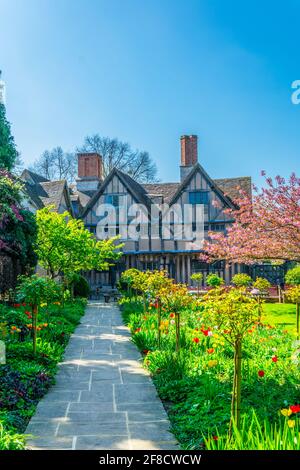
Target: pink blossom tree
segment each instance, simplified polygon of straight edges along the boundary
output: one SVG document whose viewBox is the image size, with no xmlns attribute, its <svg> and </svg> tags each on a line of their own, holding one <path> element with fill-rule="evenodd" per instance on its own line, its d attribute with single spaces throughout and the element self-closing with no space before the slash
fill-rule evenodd
<svg viewBox="0 0 300 470">
<path fill-rule="evenodd" d="M 205 261 L 225 260 L 231 262 L 250 264 L 263 260 L 293 261 L 300 262 L 300 179 L 293 173 L 288 180 L 278 176 L 274 179 L 265 177 L 266 186 L 260 190 L 254 187 L 252 197 L 240 189 L 240 197 L 235 202 L 237 209 L 229 209 L 225 212 L 236 221 L 227 229 L 227 233 L 218 233 L 210 232 L 208 240 L 204 242 L 203 253 L 199 256 Z"/>
</svg>

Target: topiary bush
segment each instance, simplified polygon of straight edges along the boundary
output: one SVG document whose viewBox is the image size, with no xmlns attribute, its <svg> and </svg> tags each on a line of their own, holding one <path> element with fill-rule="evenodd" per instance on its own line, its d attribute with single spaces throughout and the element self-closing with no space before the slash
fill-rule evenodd
<svg viewBox="0 0 300 470">
<path fill-rule="evenodd" d="M 217 274 L 212 273 L 207 276 L 206 281 L 207 285 L 214 288 L 217 287 L 218 287 L 224 284 L 224 279 L 217 275 Z"/>
<path fill-rule="evenodd" d="M 78 277 L 74 282 L 74 295 L 75 297 L 79 297 L 88 298 L 90 293 L 90 287 L 86 279 L 82 276 L 78 276 Z"/>
</svg>

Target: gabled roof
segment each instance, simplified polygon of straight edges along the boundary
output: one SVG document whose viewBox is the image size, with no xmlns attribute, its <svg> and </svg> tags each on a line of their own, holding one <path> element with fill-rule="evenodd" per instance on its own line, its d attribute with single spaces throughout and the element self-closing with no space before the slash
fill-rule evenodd
<svg viewBox="0 0 300 470">
<path fill-rule="evenodd" d="M 23 190 L 24 192 L 32 202 L 37 209 L 39 209 L 43 208 L 43 204 L 42 201 L 38 195 L 36 189 L 36 187 L 37 185 L 28 184 L 30 183 L 27 182 L 23 183 Z"/>
<path fill-rule="evenodd" d="M 149 209 L 151 205 L 151 201 L 149 198 L 145 189 L 128 175 L 119 170 L 114 168 L 109 174 L 106 178 L 101 185 L 99 189 L 90 200 L 84 209 L 81 215 L 81 218 L 85 216 L 88 212 L 94 205 L 103 193 L 107 185 L 111 180 L 115 176 L 117 176 L 127 189 L 129 193 L 131 193 L 137 203 L 142 203 Z"/>
<path fill-rule="evenodd" d="M 186 177 L 179 186 L 177 190 L 173 196 L 170 201 L 170 205 L 174 204 L 190 181 L 197 172 L 200 171 L 206 180 L 209 185 L 218 195 L 223 202 L 228 206 L 234 208 L 234 204 L 230 198 L 224 194 L 217 184 L 210 177 L 198 162 L 191 170 Z"/>
<path fill-rule="evenodd" d="M 236 178 L 213 179 L 214 187 L 216 186 L 228 197 L 233 201 L 239 197 L 239 190 L 241 189 L 251 196 L 252 188 L 251 177 L 234 177 Z M 148 197 L 155 196 L 162 196 L 165 203 L 169 204 L 180 187 L 182 183 L 155 183 L 151 184 L 142 184 L 147 193 Z"/>
<path fill-rule="evenodd" d="M 53 205 L 55 210 L 59 210 L 64 194 L 69 208 L 70 212 L 73 213 L 68 187 L 66 180 L 50 181 L 43 177 L 29 170 L 24 170 L 20 178 L 23 182 L 24 186 L 24 192 L 38 209 L 40 209 L 46 206 Z"/>
<path fill-rule="evenodd" d="M 46 182 L 50 180 L 42 176 L 37 174 L 30 170 L 26 169 L 24 169 L 20 177 L 20 179 L 31 184 L 38 184 L 42 182 Z"/>
<path fill-rule="evenodd" d="M 66 187 L 66 180 L 61 180 L 59 181 L 49 181 L 40 183 L 41 188 L 44 190 L 44 195 L 39 195 L 40 198 L 44 206 L 54 205 L 56 211 L 57 210 L 58 210 L 61 202 L 64 191 Z"/>
</svg>

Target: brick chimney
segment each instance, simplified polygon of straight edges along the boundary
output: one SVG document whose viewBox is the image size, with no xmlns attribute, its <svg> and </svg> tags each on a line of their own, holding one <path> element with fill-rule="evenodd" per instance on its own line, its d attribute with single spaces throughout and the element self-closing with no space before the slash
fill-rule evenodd
<svg viewBox="0 0 300 470">
<path fill-rule="evenodd" d="M 76 180 L 77 186 L 78 191 L 84 192 L 95 191 L 99 188 L 100 184 L 103 179 L 103 168 L 102 157 L 97 153 L 78 153 L 78 179 Z"/>
<path fill-rule="evenodd" d="M 198 161 L 198 148 L 197 135 L 182 135 L 180 141 L 181 139 L 181 164 L 180 169 L 181 181 L 183 181 L 189 173 L 193 167 Z"/>
</svg>

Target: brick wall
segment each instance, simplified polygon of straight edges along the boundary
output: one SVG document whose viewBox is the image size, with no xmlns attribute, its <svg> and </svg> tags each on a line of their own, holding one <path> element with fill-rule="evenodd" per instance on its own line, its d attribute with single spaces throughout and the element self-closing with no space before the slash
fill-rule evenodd
<svg viewBox="0 0 300 470">
<path fill-rule="evenodd" d="M 192 166 L 196 164 L 198 160 L 197 135 L 185 135 L 181 137 L 181 166 Z"/>
<path fill-rule="evenodd" d="M 85 153 L 81 154 L 78 154 L 78 178 L 89 178 L 94 177 L 102 179 L 102 159 L 100 155 L 96 153 Z"/>
</svg>

